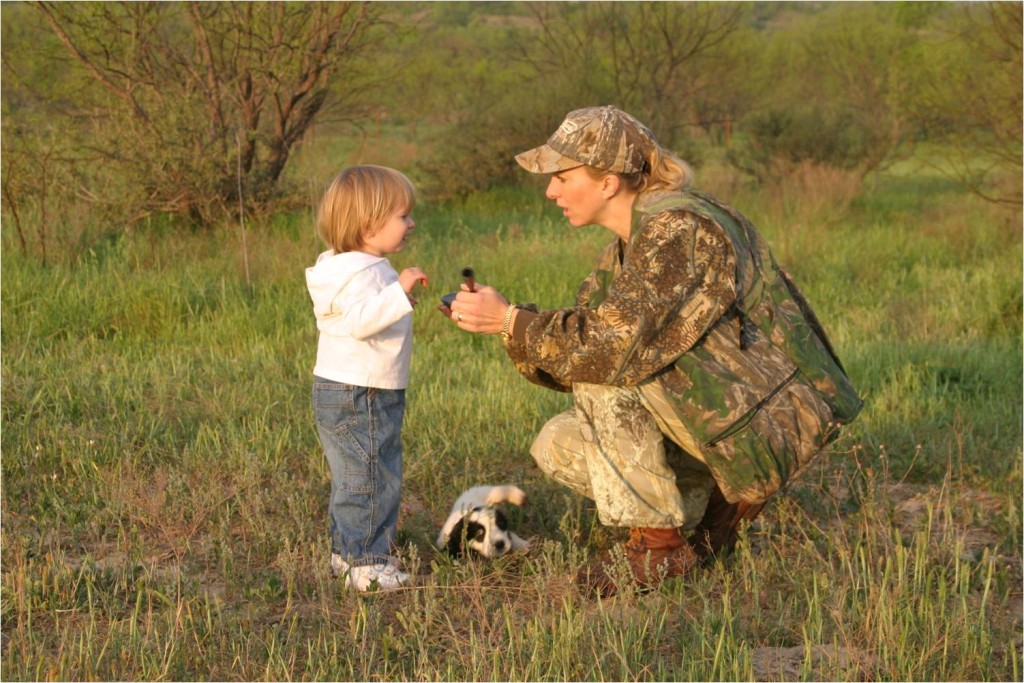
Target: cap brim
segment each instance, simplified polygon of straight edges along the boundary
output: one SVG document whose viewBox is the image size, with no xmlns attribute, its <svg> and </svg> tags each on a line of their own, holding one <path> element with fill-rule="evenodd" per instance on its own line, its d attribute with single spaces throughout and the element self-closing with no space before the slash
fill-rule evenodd
<svg viewBox="0 0 1024 683">
<path fill-rule="evenodd" d="M 548 174 L 571 169 L 583 165 L 580 161 L 569 158 L 556 151 L 546 144 L 545 144 L 514 156 L 515 160 L 525 169 L 530 172 Z"/>
</svg>

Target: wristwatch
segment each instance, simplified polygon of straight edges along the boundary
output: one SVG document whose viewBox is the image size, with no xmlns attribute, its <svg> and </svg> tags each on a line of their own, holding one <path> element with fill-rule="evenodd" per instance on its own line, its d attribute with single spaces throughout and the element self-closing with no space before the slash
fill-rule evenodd
<svg viewBox="0 0 1024 683">
<path fill-rule="evenodd" d="M 501 338 L 503 343 L 506 344 L 511 340 L 511 333 L 510 326 L 514 312 L 517 307 L 515 303 L 511 303 L 506 310 L 504 317 L 501 333 Z"/>
</svg>

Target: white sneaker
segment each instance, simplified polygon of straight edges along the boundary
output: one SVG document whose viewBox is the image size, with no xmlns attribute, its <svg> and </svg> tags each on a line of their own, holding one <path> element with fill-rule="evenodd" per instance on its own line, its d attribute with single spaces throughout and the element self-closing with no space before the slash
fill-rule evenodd
<svg viewBox="0 0 1024 683">
<path fill-rule="evenodd" d="M 366 592 L 374 589 L 372 584 L 376 583 L 376 590 L 387 591 L 398 589 L 409 581 L 411 575 L 399 571 L 392 563 L 352 567 L 342 559 L 340 555 L 332 554 L 331 561 L 332 572 L 336 575 L 345 575 L 345 585 L 361 592 Z"/>
</svg>

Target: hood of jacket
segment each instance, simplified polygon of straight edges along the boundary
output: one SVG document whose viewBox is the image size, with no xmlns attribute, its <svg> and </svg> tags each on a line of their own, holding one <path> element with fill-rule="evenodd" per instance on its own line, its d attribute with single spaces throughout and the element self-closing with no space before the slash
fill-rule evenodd
<svg viewBox="0 0 1024 683">
<path fill-rule="evenodd" d="M 306 279 L 316 316 L 320 317 L 331 314 L 331 306 L 338 294 L 352 279 L 355 274 L 386 259 L 363 252 L 352 252 L 336 253 L 333 249 L 321 253 L 314 266 L 306 268 Z"/>
</svg>

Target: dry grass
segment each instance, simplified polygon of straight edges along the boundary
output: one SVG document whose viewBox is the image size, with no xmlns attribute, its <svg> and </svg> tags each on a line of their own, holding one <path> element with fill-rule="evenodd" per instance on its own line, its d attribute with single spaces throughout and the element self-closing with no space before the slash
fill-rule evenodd
<svg viewBox="0 0 1024 683">
<path fill-rule="evenodd" d="M 406 472 L 400 538 L 404 565 L 417 575 L 417 585 L 385 596 L 352 596 L 328 573 L 325 513 L 328 475 L 310 422 L 308 378 L 316 342 L 300 272 L 318 248 L 302 221 L 252 227 L 254 288 L 245 287 L 234 234 L 135 233 L 59 269 L 6 253 L 3 276 L 3 498 L 2 656 L 5 679 L 436 680 L 1019 680 L 1021 673 L 1021 390 L 1019 238 L 989 211 L 961 198 L 931 197 L 940 220 L 923 220 L 905 191 L 892 203 L 877 190 L 836 217 L 829 205 L 809 214 L 822 182 L 836 202 L 846 201 L 847 181 L 805 169 L 785 188 L 759 202 L 736 203 L 770 233 L 814 301 L 869 405 L 835 452 L 769 505 L 732 557 L 652 593 L 595 602 L 568 580 L 580 565 L 620 536 L 597 523 L 593 506 L 543 477 L 526 454 L 532 436 L 568 399 L 521 382 L 503 358 L 496 340 L 459 336 L 428 306 L 414 314 L 416 345 L 406 436 Z M 515 298 L 555 305 L 565 302 L 604 239 L 594 233 L 568 231 L 535 208 L 496 193 L 454 212 L 420 214 L 417 243 L 395 265 L 421 265 L 433 275 L 432 295 L 455 288 L 464 264 Z M 516 482 L 531 494 L 527 508 L 509 510 L 513 526 L 534 541 L 530 553 L 484 563 L 453 563 L 430 545 L 453 499 L 468 484 Z M 822 249 L 813 225 L 824 224 L 840 249 Z M 784 231 L 780 223 L 801 215 L 808 225 Z M 972 215 L 972 232 L 956 227 Z"/>
</svg>

